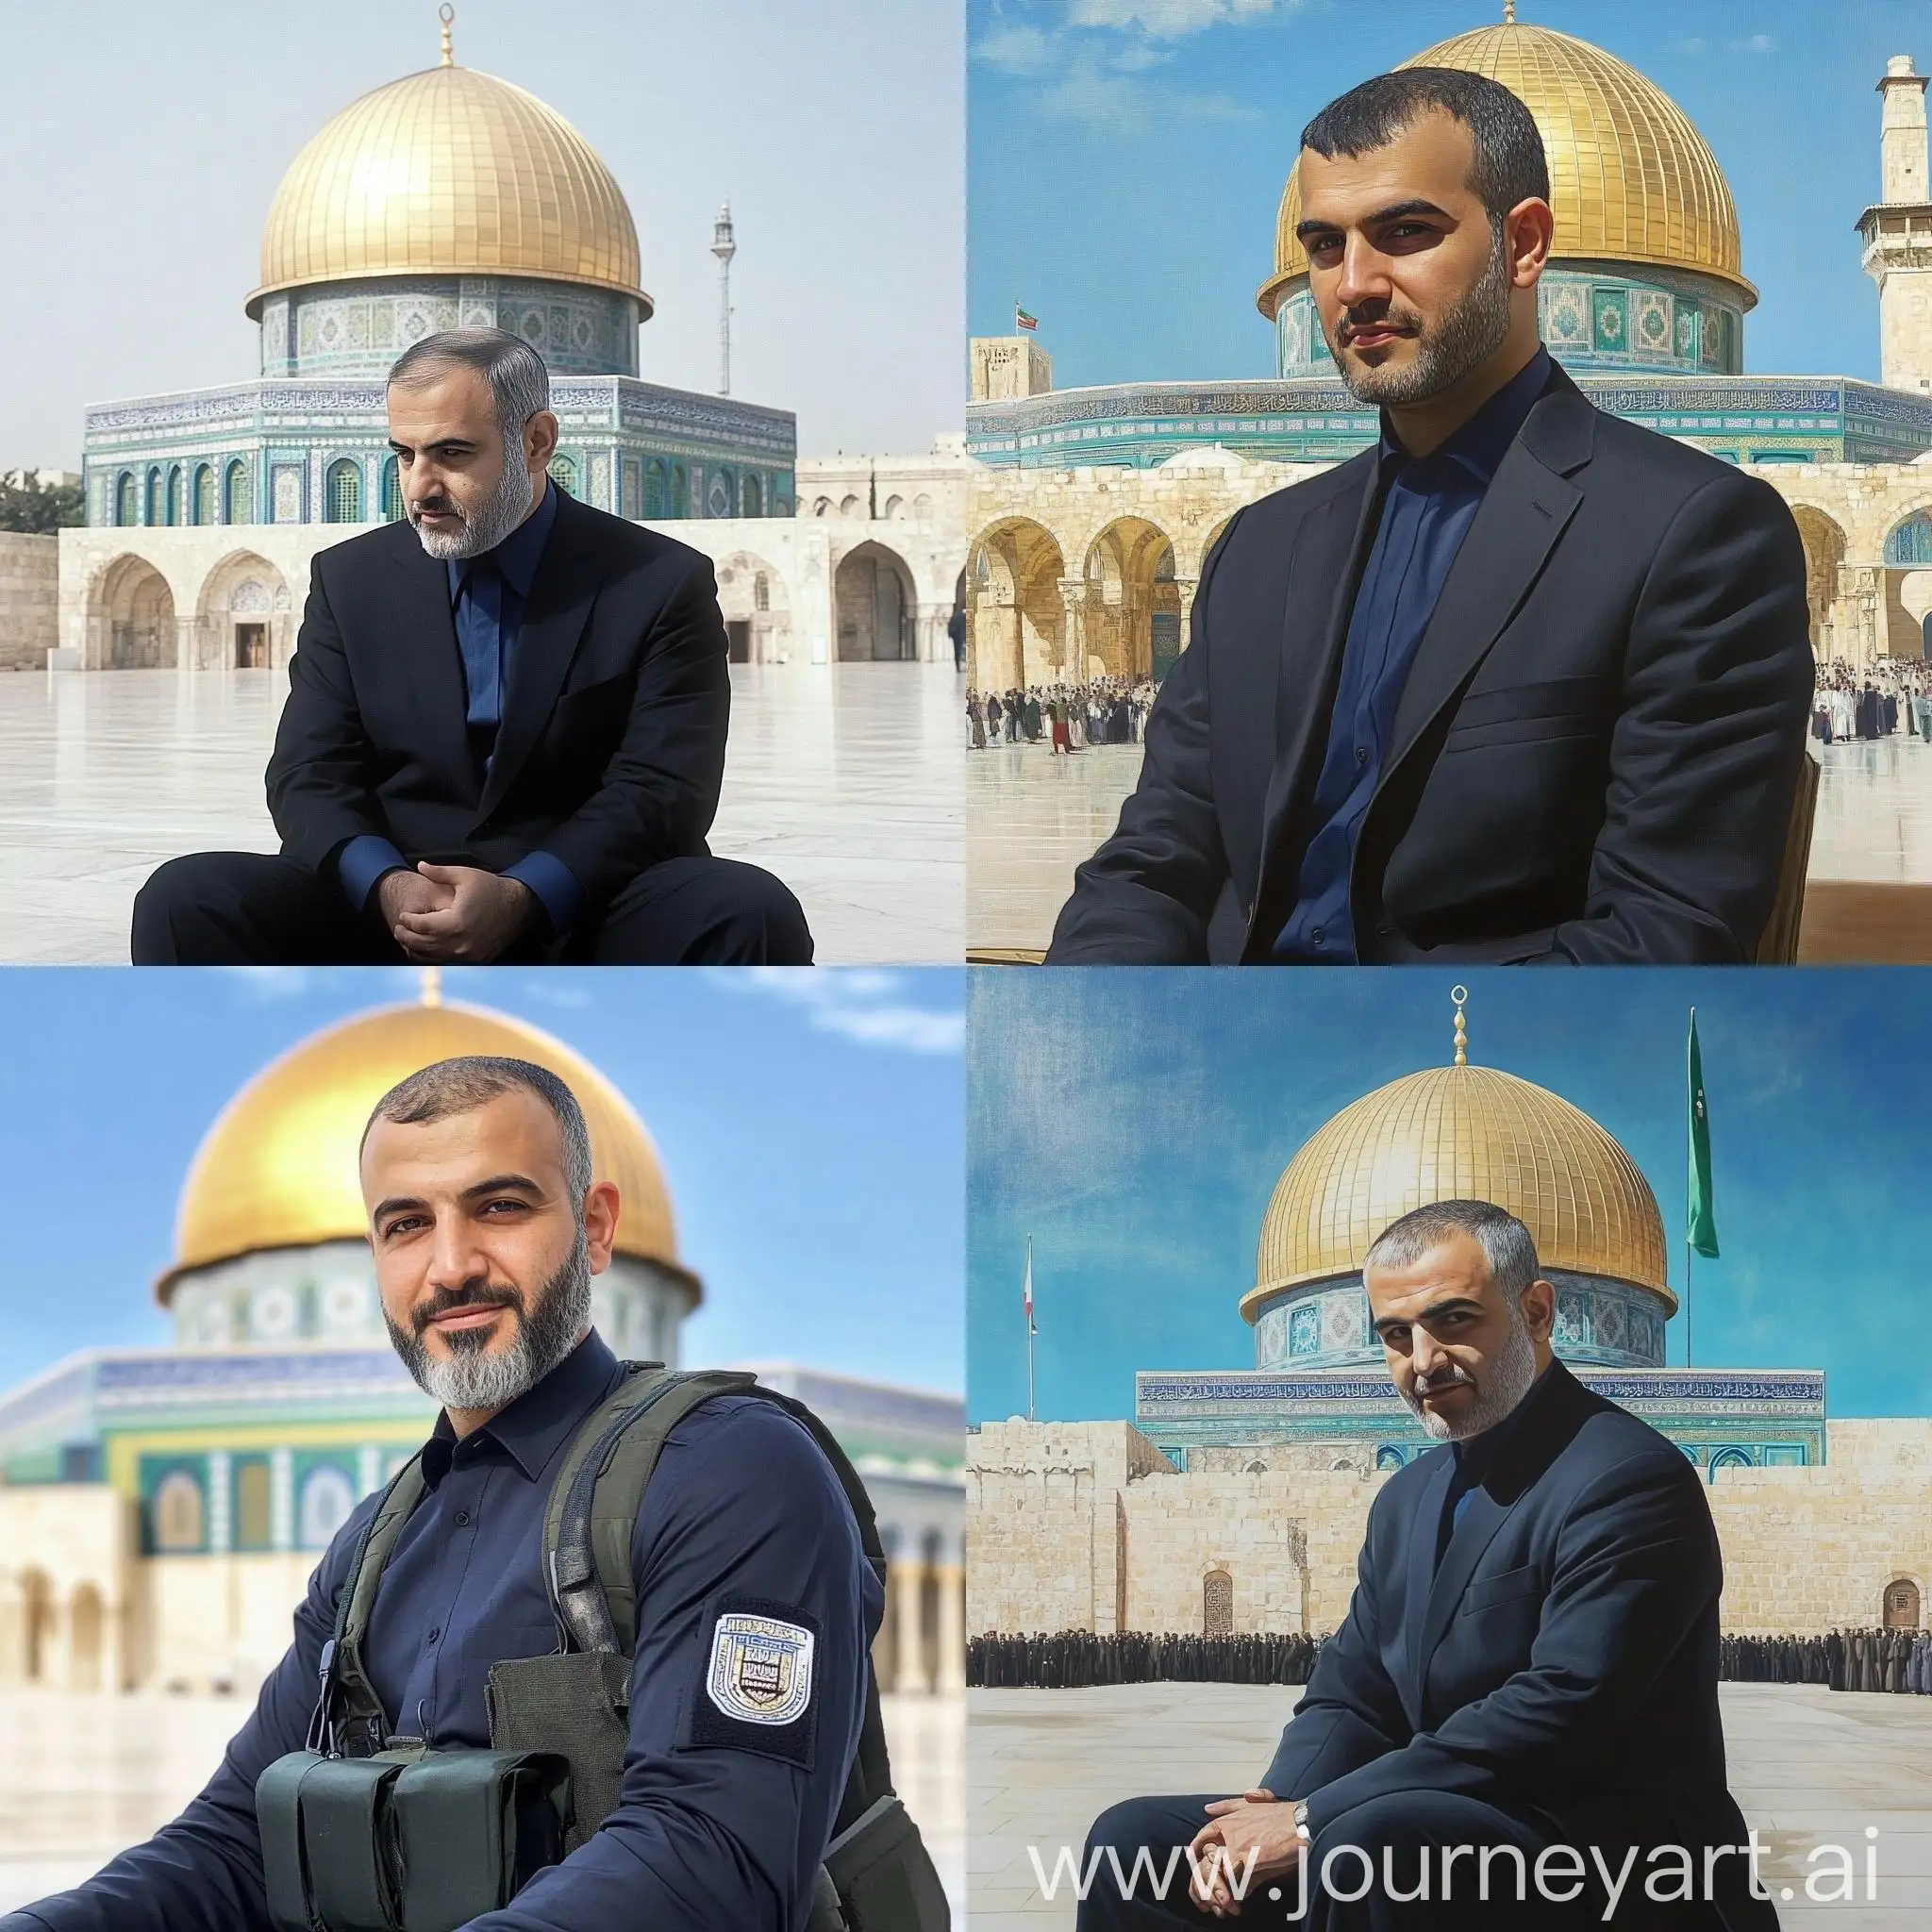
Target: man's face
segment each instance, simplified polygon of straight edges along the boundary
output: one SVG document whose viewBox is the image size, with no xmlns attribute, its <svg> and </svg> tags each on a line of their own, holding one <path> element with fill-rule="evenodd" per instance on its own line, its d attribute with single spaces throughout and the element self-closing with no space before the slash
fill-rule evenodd
<svg viewBox="0 0 1932 1932">
<path fill-rule="evenodd" d="M 1510 213 L 1500 246 L 1488 211 L 1469 183 L 1474 153 L 1470 129 L 1446 112 L 1427 108 L 1386 146 L 1354 157 L 1302 151 L 1298 167 L 1304 215 L 1297 231 L 1308 257 L 1311 292 L 1337 368 L 1353 392 L 1364 401 L 1402 405 L 1422 402 L 1452 386 L 1501 347 L 1510 326 L 1521 249 L 1534 246 L 1548 207 L 1534 201 Z M 1540 254 L 1524 286 L 1532 289 L 1541 270 Z M 1541 210 L 1524 236 L 1525 210 Z"/>
<path fill-rule="evenodd" d="M 536 499 L 536 483 L 556 446 L 556 419 L 546 410 L 533 417 L 519 440 L 507 441 L 499 425 L 494 395 L 485 375 L 464 364 L 430 364 L 410 381 L 388 387 L 387 401 L 391 445 L 397 458 L 399 482 L 408 514 L 430 556 L 462 558 L 494 547 L 529 514 Z"/>
<path fill-rule="evenodd" d="M 617 1190 L 607 1182 L 593 1187 L 584 1201 L 582 1229 L 564 1176 L 562 1140 L 555 1117 L 538 1094 L 512 1089 L 467 1111 L 411 1125 L 377 1119 L 361 1152 L 361 1178 L 381 1301 L 395 1346 L 426 1389 L 454 1408 L 500 1406 L 550 1370 L 588 1328 L 589 1276 L 608 1266 L 616 1222 Z"/>
<path fill-rule="evenodd" d="M 1522 1293 L 1516 1319 L 1492 1280 L 1487 1257 L 1475 1237 L 1457 1231 L 1405 1267 L 1373 1267 L 1364 1273 L 1371 1318 L 1397 1391 L 1437 1440 L 1459 1440 L 1496 1424 L 1519 1401 L 1547 1355 L 1555 1291 L 1540 1279 Z"/>
</svg>

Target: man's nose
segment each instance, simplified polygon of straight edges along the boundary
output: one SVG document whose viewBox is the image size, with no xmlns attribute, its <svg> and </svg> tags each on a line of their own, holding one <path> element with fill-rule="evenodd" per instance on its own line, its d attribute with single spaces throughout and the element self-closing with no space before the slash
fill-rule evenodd
<svg viewBox="0 0 1932 1932">
<path fill-rule="evenodd" d="M 459 1217 L 439 1221 L 433 1234 L 426 1280 L 434 1290 L 458 1289 L 489 1275 L 488 1264 L 469 1234 L 467 1226 Z"/>
<path fill-rule="evenodd" d="M 1343 251 L 1336 291 L 1338 299 L 1345 308 L 1354 308 L 1367 302 L 1387 300 L 1391 293 L 1385 259 L 1366 238 L 1357 234 L 1350 234 L 1344 239 Z"/>
</svg>

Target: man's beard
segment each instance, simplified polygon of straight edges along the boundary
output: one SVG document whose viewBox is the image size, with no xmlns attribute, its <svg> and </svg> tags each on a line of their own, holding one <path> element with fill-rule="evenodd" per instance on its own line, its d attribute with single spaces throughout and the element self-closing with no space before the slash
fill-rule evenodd
<svg viewBox="0 0 1932 1932">
<path fill-rule="evenodd" d="M 1407 367 L 1370 368 L 1348 360 L 1332 339 L 1329 347 L 1345 385 L 1358 401 L 1378 405 L 1409 406 L 1426 402 L 1453 387 L 1502 347 L 1510 328 L 1512 292 L 1508 259 L 1503 235 L 1496 232 L 1488 264 L 1476 284 L 1433 325 L 1425 325 L 1418 313 L 1390 305 L 1384 314 L 1359 317 L 1415 331 L 1415 354 Z"/>
<path fill-rule="evenodd" d="M 491 550 L 516 529 L 531 510 L 532 480 L 521 436 L 506 436 L 504 440 L 504 474 L 497 489 L 476 512 L 468 512 L 453 498 L 441 493 L 408 504 L 409 519 L 427 555 L 441 560 L 460 560 Z M 424 510 L 461 517 L 463 528 L 454 534 L 425 529 L 419 521 Z"/>
<path fill-rule="evenodd" d="M 419 1387 L 449 1409 L 501 1409 L 535 1386 L 570 1354 L 589 1322 L 591 1304 L 591 1279 L 586 1234 L 580 1226 L 572 1253 L 545 1286 L 532 1311 L 520 1291 L 511 1285 L 439 1291 L 411 1314 L 411 1326 L 404 1329 L 384 1314 L 392 1344 Z M 446 1358 L 432 1358 L 424 1341 L 424 1330 L 433 1319 L 458 1308 L 499 1305 L 513 1311 L 518 1324 L 513 1341 L 498 1352 L 484 1354 L 496 1324 L 445 1332 Z"/>
<path fill-rule="evenodd" d="M 1535 1346 L 1520 1307 L 1512 1300 L 1508 1307 L 1509 1333 L 1487 1369 L 1486 1374 L 1463 1414 L 1454 1419 L 1428 1410 L 1412 1389 L 1399 1391 L 1428 1435 L 1440 1441 L 1463 1441 L 1480 1434 L 1505 1420 L 1525 1396 L 1538 1375 Z M 1436 1377 L 1431 1387 L 1440 1390 L 1472 1378 L 1460 1372 L 1456 1375 Z"/>
</svg>

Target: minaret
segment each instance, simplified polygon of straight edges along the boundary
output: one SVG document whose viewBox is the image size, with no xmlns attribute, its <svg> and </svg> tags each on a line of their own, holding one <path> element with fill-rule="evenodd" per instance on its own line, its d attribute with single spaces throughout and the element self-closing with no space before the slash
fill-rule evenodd
<svg viewBox="0 0 1932 1932">
<path fill-rule="evenodd" d="M 721 264 L 720 396 L 730 395 L 731 309 L 729 285 L 731 261 L 736 252 L 735 234 L 728 198 L 722 207 L 715 224 L 711 251 Z"/>
<path fill-rule="evenodd" d="M 1932 391 L 1932 182 L 1928 182 L 1927 77 L 1917 75 L 1909 54 L 1890 57 L 1886 75 L 1876 84 L 1883 100 L 1881 142 L 1881 201 L 1864 211 L 1857 225 L 1865 242 L 1861 266 L 1879 287 L 1882 381 L 1888 387 L 1917 392 Z"/>
</svg>

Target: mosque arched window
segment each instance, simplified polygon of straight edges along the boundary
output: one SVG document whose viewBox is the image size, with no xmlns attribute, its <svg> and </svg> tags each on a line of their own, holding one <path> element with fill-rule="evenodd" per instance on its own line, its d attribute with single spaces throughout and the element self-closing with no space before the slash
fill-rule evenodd
<svg viewBox="0 0 1932 1932">
<path fill-rule="evenodd" d="M 684 465 L 674 465 L 671 477 L 671 493 L 666 514 L 671 518 L 683 518 L 691 514 L 689 475 Z"/>
<path fill-rule="evenodd" d="M 161 521 L 161 474 L 158 468 L 150 468 L 145 482 L 142 521 L 145 526 L 158 526 Z"/>
<path fill-rule="evenodd" d="M 1203 1581 L 1203 1632 L 1206 1637 L 1232 1636 L 1233 1632 L 1233 1587 L 1231 1575 L 1226 1570 L 1218 1569 L 1208 1573 Z"/>
<path fill-rule="evenodd" d="M 362 521 L 362 482 L 360 467 L 355 460 L 345 458 L 329 464 L 325 482 L 325 521 L 333 524 L 357 524 Z"/>
<path fill-rule="evenodd" d="M 243 1551 L 268 1550 L 272 1542 L 272 1488 L 270 1464 L 265 1457 L 237 1458 L 234 1478 L 234 1548 Z"/>
<path fill-rule="evenodd" d="M 660 458 L 651 458 L 646 467 L 644 481 L 644 516 L 647 520 L 663 518 L 666 513 L 666 467 Z"/>
<path fill-rule="evenodd" d="M 1884 565 L 1892 568 L 1909 568 L 1932 565 L 1932 511 L 1921 509 L 1906 519 L 1891 530 L 1885 540 L 1883 557 Z"/>
<path fill-rule="evenodd" d="M 759 612 L 768 612 L 770 608 L 770 582 L 766 572 L 758 572 L 754 578 L 754 608 Z"/>
<path fill-rule="evenodd" d="M 354 1482 L 346 1472 L 331 1463 L 311 1469 L 302 1482 L 298 1508 L 298 1545 L 305 1549 L 325 1549 L 355 1507 Z"/>
<path fill-rule="evenodd" d="M 578 466 L 574 459 L 559 455 L 552 458 L 549 467 L 549 474 L 552 480 L 564 493 L 575 498 L 579 495 L 579 478 Z"/>
<path fill-rule="evenodd" d="M 735 514 L 736 501 L 735 476 L 728 470 L 713 473 L 707 500 L 709 513 L 713 518 L 726 518 Z"/>
<path fill-rule="evenodd" d="M 182 468 L 176 464 L 168 474 L 166 489 L 166 523 L 169 527 L 178 527 L 184 523 L 184 480 Z"/>
<path fill-rule="evenodd" d="M 162 1554 L 200 1551 L 205 1542 L 205 1516 L 202 1487 L 192 1473 L 177 1469 L 164 1476 L 156 1490 L 152 1504 L 153 1541 L 156 1551 Z"/>
<path fill-rule="evenodd" d="M 743 479 L 741 498 L 741 514 L 747 518 L 761 517 L 764 513 L 762 486 L 758 477 L 749 475 Z"/>
<path fill-rule="evenodd" d="M 1378 1448 L 1376 1456 L 1376 1466 L 1378 1470 L 1389 1469 L 1399 1469 L 1404 1466 L 1404 1456 L 1400 1447 L 1393 1445 L 1384 1445 Z"/>
<path fill-rule="evenodd" d="M 137 497 L 135 478 L 131 472 L 122 472 L 116 482 L 114 504 L 114 521 L 116 525 L 125 527 L 134 525 L 137 521 Z"/>
<path fill-rule="evenodd" d="M 402 519 L 404 511 L 399 475 L 399 460 L 392 453 L 385 459 L 381 474 L 380 497 L 380 510 L 383 521 L 391 523 Z"/>
<path fill-rule="evenodd" d="M 640 515 L 641 490 L 640 466 L 635 458 L 623 458 L 619 466 L 619 501 L 618 513 L 627 519 L 635 519 Z"/>
<path fill-rule="evenodd" d="M 251 522 L 247 470 L 246 466 L 241 459 L 234 459 L 227 464 L 224 486 L 224 522 L 229 525 L 240 525 Z"/>
<path fill-rule="evenodd" d="M 197 468 L 194 481 L 192 520 L 196 525 L 208 525 L 216 523 L 216 491 L 214 472 L 210 465 L 204 463 Z"/>
</svg>

